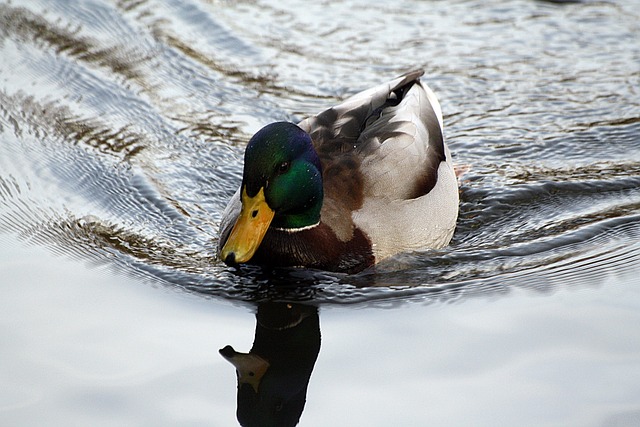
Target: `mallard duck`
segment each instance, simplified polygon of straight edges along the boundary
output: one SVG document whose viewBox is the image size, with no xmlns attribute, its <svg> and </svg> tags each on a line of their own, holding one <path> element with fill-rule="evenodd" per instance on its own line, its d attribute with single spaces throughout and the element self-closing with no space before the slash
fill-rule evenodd
<svg viewBox="0 0 640 427">
<path fill-rule="evenodd" d="M 458 186 L 450 152 L 443 138 L 443 120 L 439 102 L 428 86 L 420 81 L 423 71 L 418 70 L 354 95 L 338 105 L 296 124 L 285 122 L 272 123 L 259 130 L 250 140 L 245 151 L 242 183 L 223 212 L 217 256 L 228 265 L 247 263 L 277 267 L 299 266 L 337 272 L 355 273 L 400 252 L 447 246 L 454 232 L 459 206 Z"/>
</svg>

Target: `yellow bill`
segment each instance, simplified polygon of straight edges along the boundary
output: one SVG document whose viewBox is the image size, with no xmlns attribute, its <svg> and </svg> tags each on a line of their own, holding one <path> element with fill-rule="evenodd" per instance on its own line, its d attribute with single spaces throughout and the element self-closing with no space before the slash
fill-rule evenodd
<svg viewBox="0 0 640 427">
<path fill-rule="evenodd" d="M 243 263 L 250 260 L 260 245 L 275 214 L 266 202 L 263 188 L 253 197 L 247 196 L 246 189 L 243 189 L 241 198 L 242 204 L 241 212 L 220 254 L 222 260 L 226 262 L 239 263 Z"/>
</svg>

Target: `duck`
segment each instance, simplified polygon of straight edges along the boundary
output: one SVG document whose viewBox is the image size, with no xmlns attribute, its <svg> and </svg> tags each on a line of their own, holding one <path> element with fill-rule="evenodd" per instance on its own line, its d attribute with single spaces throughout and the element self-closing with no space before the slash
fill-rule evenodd
<svg viewBox="0 0 640 427">
<path fill-rule="evenodd" d="M 424 70 L 415 70 L 356 94 L 318 114 L 296 123 L 282 121 L 266 125 L 251 137 L 245 149 L 242 181 L 222 214 L 217 251 L 218 258 L 228 265 L 252 264 L 270 267 L 299 267 L 351 274 L 360 272 L 396 254 L 427 249 L 438 249 L 448 245 L 455 231 L 459 206 L 458 183 L 450 151 L 444 139 L 442 110 L 436 95 L 421 79 Z"/>
</svg>

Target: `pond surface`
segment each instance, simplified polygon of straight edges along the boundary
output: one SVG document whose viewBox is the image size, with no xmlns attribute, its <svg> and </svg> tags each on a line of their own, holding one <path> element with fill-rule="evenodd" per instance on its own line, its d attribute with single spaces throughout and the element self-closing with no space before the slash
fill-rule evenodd
<svg viewBox="0 0 640 427">
<path fill-rule="evenodd" d="M 4 1 L 0 1 L 0 425 L 229 425 L 256 415 L 250 380 L 238 390 L 233 366 L 217 351 L 229 345 L 271 364 L 260 381 L 261 422 L 286 414 L 304 426 L 337 425 L 640 426 L 640 61 L 640 2 L 463 1 L 339 2 L 334 3 L 189 1 Z M 374 271 L 350 276 L 308 271 L 232 270 L 214 258 L 220 214 L 241 180 L 243 150 L 251 134 L 268 122 L 300 119 L 323 110 L 351 94 L 418 67 L 442 104 L 447 140 L 455 162 L 469 170 L 461 179 L 460 219 L 451 245 L 441 250 L 405 254 L 383 263 Z"/>
</svg>

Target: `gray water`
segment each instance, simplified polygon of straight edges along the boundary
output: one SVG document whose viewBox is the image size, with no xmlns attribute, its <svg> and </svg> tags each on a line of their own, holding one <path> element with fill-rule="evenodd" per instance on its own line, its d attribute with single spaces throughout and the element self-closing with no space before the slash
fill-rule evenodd
<svg viewBox="0 0 640 427">
<path fill-rule="evenodd" d="M 308 385 L 300 425 L 640 426 L 640 41 L 640 2 L 436 1 L 304 3 L 204 1 L 47 1 L 0 2 L 0 395 L 0 425 L 236 425 L 236 380 L 233 367 L 217 353 L 227 344 L 247 353 L 256 332 L 256 310 L 268 301 L 283 301 L 318 312 L 321 346 Z M 360 90 L 419 67 L 442 104 L 446 137 L 456 163 L 469 170 L 461 179 L 460 219 L 450 247 L 403 255 L 383 263 L 373 272 L 352 276 L 306 271 L 232 270 L 214 259 L 220 213 L 241 179 L 243 149 L 251 134 L 270 121 L 303 119 Z"/>
</svg>

